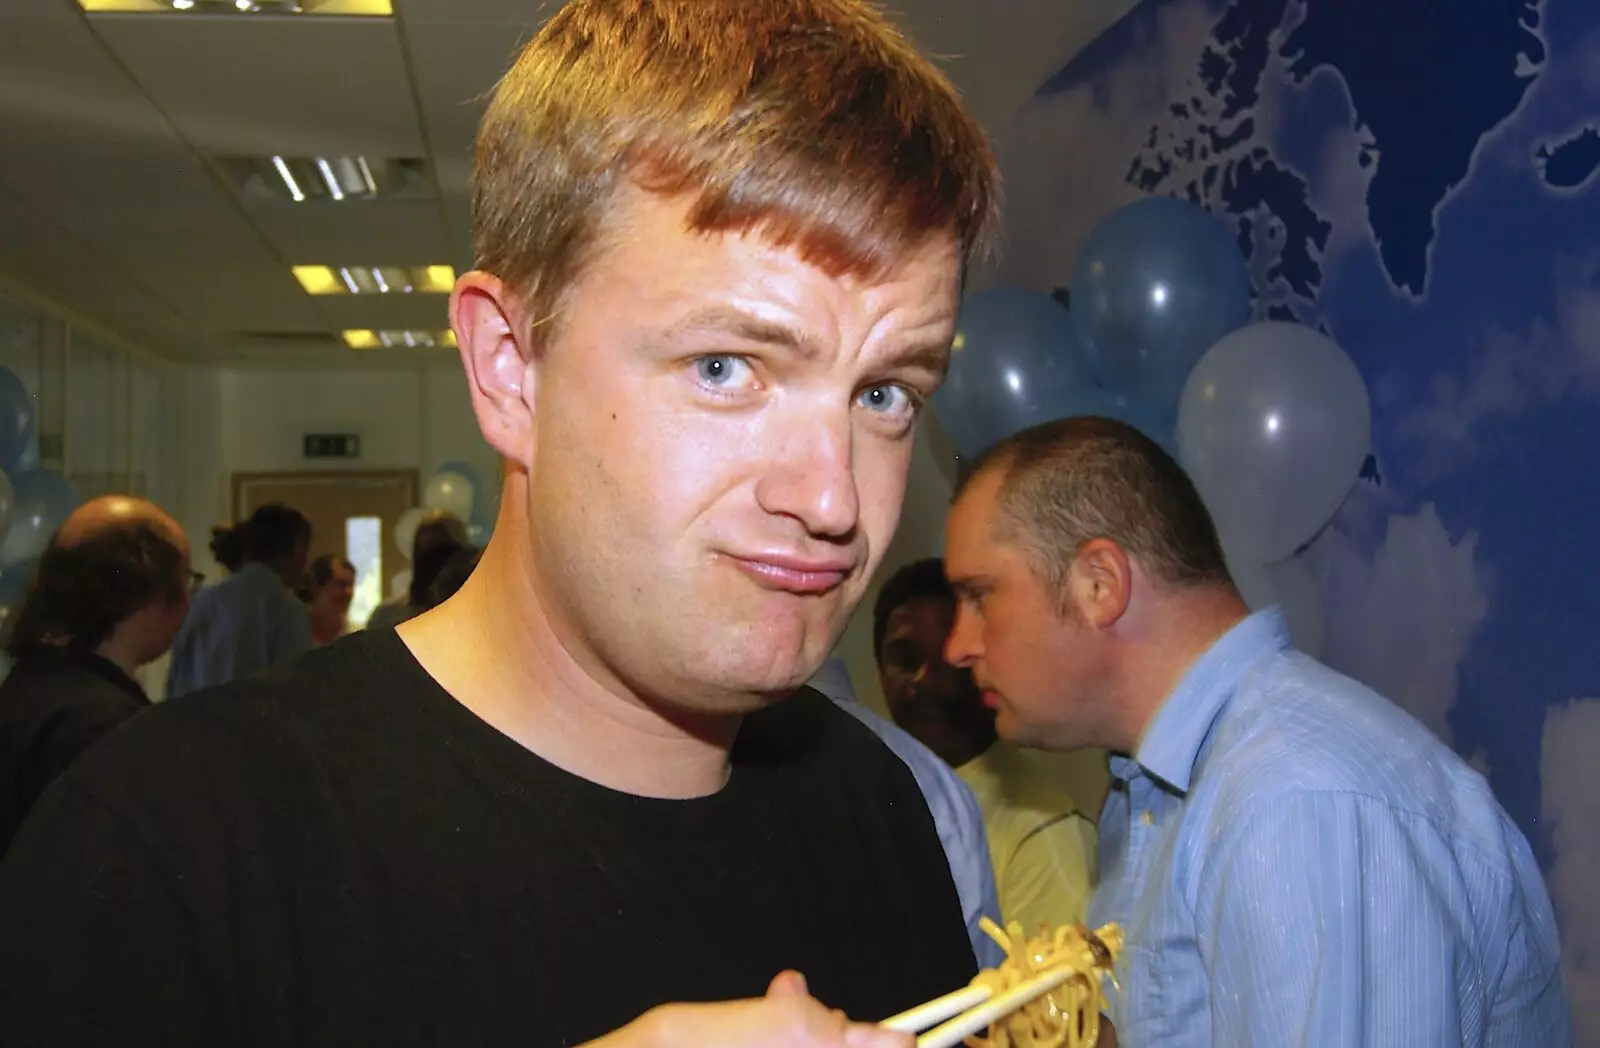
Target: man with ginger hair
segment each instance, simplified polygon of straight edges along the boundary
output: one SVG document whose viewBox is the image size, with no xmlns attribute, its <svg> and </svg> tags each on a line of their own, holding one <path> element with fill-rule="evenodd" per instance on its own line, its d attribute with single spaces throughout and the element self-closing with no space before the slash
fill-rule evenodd
<svg viewBox="0 0 1600 1048">
<path fill-rule="evenodd" d="M 803 685 L 823 662 L 885 552 L 900 510 L 917 414 L 944 376 L 964 265 L 993 224 L 996 174 L 981 134 L 943 77 L 871 8 L 856 0 L 574 0 L 535 36 L 497 90 L 479 133 L 475 207 L 478 267 L 461 278 L 450 303 L 471 398 L 484 436 L 508 463 L 498 525 L 479 568 L 451 600 L 395 630 L 359 633 L 212 700 L 159 709 L 106 742 L 45 800 L 0 872 L 0 1025 L 11 1044 L 303 1044 L 910 1045 L 870 1023 L 964 984 L 976 966 L 934 824 L 910 772 L 867 728 Z"/>
</svg>

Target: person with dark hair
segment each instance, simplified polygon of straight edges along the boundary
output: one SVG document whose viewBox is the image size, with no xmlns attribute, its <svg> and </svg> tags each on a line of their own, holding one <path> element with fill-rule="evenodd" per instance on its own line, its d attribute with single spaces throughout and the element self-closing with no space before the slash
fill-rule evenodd
<svg viewBox="0 0 1600 1048">
<path fill-rule="evenodd" d="M 1112 751 L 1113 786 L 1100 819 L 1101 875 L 1089 924 L 1116 921 L 1127 935 L 1111 1016 L 1124 1043 L 1204 1046 L 1571 1045 L 1572 1036 L 1554 916 L 1534 853 L 1482 778 L 1431 732 L 1396 705 L 1292 648 L 1280 609 L 1250 613 L 1232 581 L 1208 510 L 1181 467 L 1155 443 L 1123 422 L 1085 417 L 1054 422 L 1013 435 L 982 455 L 958 492 L 948 524 L 946 567 L 960 605 L 946 651 L 952 663 L 971 669 L 1005 739 L 1053 751 L 1095 746 Z"/>
<path fill-rule="evenodd" d="M 896 723 L 948 763 L 972 791 L 983 813 L 1001 912 L 1007 922 L 1015 921 L 1030 929 L 1083 923 L 1094 879 L 1096 830 L 1068 794 L 1027 769 L 1016 750 L 997 740 L 994 711 L 985 706 L 969 671 L 947 663 L 943 650 L 955 619 L 956 603 L 941 560 L 934 558 L 908 564 L 888 579 L 881 588 L 874 607 L 873 634 L 880 681 L 888 710 Z"/>
<path fill-rule="evenodd" d="M 449 302 L 468 393 L 484 439 L 505 462 L 498 523 L 477 569 L 452 599 L 394 629 L 368 629 L 204 702 L 168 703 L 97 748 L 40 807 L 0 872 L 0 1026 L 10 1044 L 594 1045 L 606 1048 L 910 1048 L 914 1039 L 878 1021 L 967 984 L 977 967 L 933 818 L 910 770 L 873 732 L 807 687 L 865 592 L 897 525 L 920 412 L 946 373 L 965 269 L 987 240 L 997 214 L 998 172 L 981 130 L 946 79 L 868 0 L 570 0 L 553 11 L 498 83 L 479 130 L 474 191 L 475 269 L 461 275 Z"/>
<path fill-rule="evenodd" d="M 412 565 L 411 580 L 406 592 L 396 599 L 379 606 L 368 619 L 367 628 L 373 630 L 392 628 L 420 614 L 429 607 L 427 593 L 434 576 L 452 555 L 468 546 L 468 532 L 465 524 L 446 510 L 432 510 L 423 516 L 415 532 L 410 553 Z"/>
<path fill-rule="evenodd" d="M 465 546 L 453 550 L 428 584 L 422 597 L 422 603 L 425 609 L 431 609 L 443 603 L 460 590 L 475 569 L 483 553 L 479 547 Z"/>
<path fill-rule="evenodd" d="M 42 793 L 86 749 L 150 703 L 133 674 L 166 652 L 187 612 L 192 580 L 187 537 L 176 521 L 146 500 L 108 495 L 89 501 L 69 515 L 43 552 L 22 605 L 10 624 L 6 651 L 16 662 L 0 689 L 0 859 L 4 856 L 16 831 Z"/>
<path fill-rule="evenodd" d="M 173 643 L 167 686 L 168 699 L 259 674 L 310 649 L 313 645 L 309 612 L 295 594 L 305 574 L 312 536 L 311 523 L 295 509 L 278 503 L 259 506 L 250 517 L 230 528 L 215 531 L 211 548 L 219 563 L 240 565 L 228 579 L 197 594 L 188 618 Z"/>
<path fill-rule="evenodd" d="M 355 566 L 346 557 L 336 554 L 322 554 L 311 561 L 305 579 L 304 591 L 300 595 L 309 612 L 313 644 L 326 645 L 347 633 L 349 609 L 354 596 L 357 574 Z"/>
</svg>

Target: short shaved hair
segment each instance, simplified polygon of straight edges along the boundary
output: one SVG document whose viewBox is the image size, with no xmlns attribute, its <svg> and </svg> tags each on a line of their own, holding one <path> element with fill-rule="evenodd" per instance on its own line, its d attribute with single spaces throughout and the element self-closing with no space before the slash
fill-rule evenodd
<svg viewBox="0 0 1600 1048">
<path fill-rule="evenodd" d="M 1024 549 L 1040 581 L 1056 593 L 1063 589 L 1074 559 L 1085 544 L 1099 538 L 1115 542 L 1157 582 L 1170 587 L 1232 585 L 1217 530 L 1195 486 L 1179 464 L 1156 443 L 1133 426 L 1110 418 L 1079 416 L 1039 425 L 1007 437 L 980 456 L 957 490 L 957 498 L 981 477 L 999 477 L 996 526 L 1002 538 Z"/>
</svg>

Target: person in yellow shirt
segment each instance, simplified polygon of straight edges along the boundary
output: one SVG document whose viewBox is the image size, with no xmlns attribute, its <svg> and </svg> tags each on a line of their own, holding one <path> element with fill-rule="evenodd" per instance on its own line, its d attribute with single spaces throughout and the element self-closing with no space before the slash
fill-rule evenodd
<svg viewBox="0 0 1600 1048">
<path fill-rule="evenodd" d="M 955 621 L 955 597 L 937 557 L 908 565 L 889 579 L 881 589 L 874 608 L 874 648 L 886 704 L 894 721 L 950 764 L 973 791 L 984 814 L 1002 915 L 1032 931 L 1039 926 L 1082 923 L 1094 881 L 1096 830 L 1065 791 L 1045 781 L 1026 766 L 1021 754 L 997 739 L 993 710 L 986 707 L 969 671 L 952 666 L 944 659 L 944 646 Z"/>
</svg>

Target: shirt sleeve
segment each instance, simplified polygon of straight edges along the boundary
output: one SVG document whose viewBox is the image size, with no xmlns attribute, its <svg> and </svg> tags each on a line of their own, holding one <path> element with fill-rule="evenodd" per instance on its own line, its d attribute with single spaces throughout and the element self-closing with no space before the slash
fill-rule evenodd
<svg viewBox="0 0 1600 1048">
<path fill-rule="evenodd" d="M 229 1043 L 229 1037 L 212 1024 L 212 996 L 204 991 L 184 911 L 146 851 L 115 815 L 76 788 L 68 777 L 45 794 L 0 864 L 0 1025 L 7 1048 L 107 1048 L 144 1045 L 183 1048 Z"/>
<path fill-rule="evenodd" d="M 998 926 L 1003 926 L 995 875 L 980 807 L 970 790 L 956 778 L 954 784 L 962 788 L 952 792 L 954 805 L 959 806 L 959 817 L 955 820 L 959 828 L 959 839 L 955 847 L 948 849 L 957 886 L 962 902 L 969 937 L 979 968 L 997 968 L 1005 961 L 1003 949 L 981 927 L 982 918 L 987 917 Z"/>
<path fill-rule="evenodd" d="M 1092 886 L 1096 831 L 1088 820 L 1076 813 L 1049 820 L 1026 836 L 1011 854 L 1003 870 L 998 872 L 1000 897 L 1007 921 L 1018 922 L 1031 935 L 1041 928 L 1083 923 Z"/>
<path fill-rule="evenodd" d="M 1490 916 L 1469 913 L 1464 878 L 1490 875 L 1461 868 L 1443 837 L 1426 820 L 1367 798 L 1341 793 L 1313 793 L 1274 798 L 1234 821 L 1200 876 L 1196 915 L 1202 955 L 1209 981 L 1213 1042 L 1243 1048 L 1364 1048 L 1377 1044 L 1463 1044 L 1459 980 L 1474 977 L 1479 953 L 1463 938 Z"/>
</svg>

